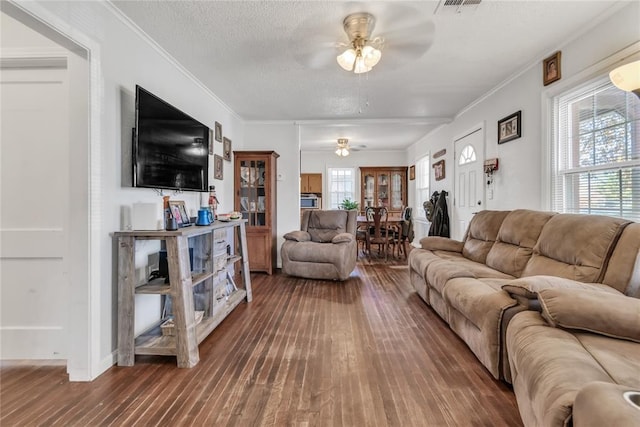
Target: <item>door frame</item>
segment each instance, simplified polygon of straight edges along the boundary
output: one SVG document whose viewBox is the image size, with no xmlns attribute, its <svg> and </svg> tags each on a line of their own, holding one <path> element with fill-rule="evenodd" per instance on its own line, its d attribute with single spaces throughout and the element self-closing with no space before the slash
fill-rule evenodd
<svg viewBox="0 0 640 427">
<path fill-rule="evenodd" d="M 459 195 L 457 194 L 458 162 L 458 158 L 459 154 L 456 150 L 456 142 L 476 132 L 479 132 L 483 142 L 483 146 L 481 152 L 477 151 L 478 161 L 480 162 L 484 162 L 486 155 L 486 125 L 485 121 L 482 121 L 463 132 L 453 138 L 453 192 L 454 194 L 453 198 L 454 208 L 451 222 L 454 226 L 452 235 L 461 235 L 465 230 L 457 230 L 459 222 L 459 218 L 457 218 L 457 200 Z M 486 187 L 483 183 L 481 192 L 482 202 L 482 208 L 486 210 Z"/>
<path fill-rule="evenodd" d="M 100 272 L 102 227 L 99 208 L 101 204 L 100 157 L 101 110 L 99 101 L 100 97 L 100 49 L 97 43 L 36 2 L 20 3 L 13 0 L 1 1 L 0 10 L 25 25 L 37 31 L 79 56 L 82 63 L 78 68 L 83 76 L 70 90 L 70 97 L 80 113 L 82 120 L 75 120 L 70 116 L 69 138 L 70 160 L 70 189 L 69 208 L 73 225 L 69 231 L 69 329 L 67 371 L 70 381 L 91 381 L 114 364 L 112 354 L 102 360 L 100 351 L 101 343 L 101 308 L 100 304 L 101 282 Z"/>
</svg>

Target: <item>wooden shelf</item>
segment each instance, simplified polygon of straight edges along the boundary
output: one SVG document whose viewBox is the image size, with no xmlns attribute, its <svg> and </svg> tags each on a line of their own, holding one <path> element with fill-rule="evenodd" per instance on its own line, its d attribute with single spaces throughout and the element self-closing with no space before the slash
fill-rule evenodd
<svg viewBox="0 0 640 427">
<path fill-rule="evenodd" d="M 188 230 L 166 231 L 130 231 L 113 233 L 118 239 L 118 366 L 132 366 L 135 362 L 135 355 L 153 355 L 176 356 L 178 367 L 187 368 L 195 366 L 199 362 L 198 344 L 208 336 L 237 305 L 244 300 L 250 303 L 252 296 L 245 225 L 248 220 L 227 221 Z M 136 286 L 135 241 L 151 239 L 164 240 L 167 248 L 168 269 L 170 280 L 166 284 L 164 278 L 158 278 L 140 286 Z M 175 324 L 174 335 L 163 335 L 161 325 L 166 319 L 157 322 L 136 337 L 135 332 L 135 294 L 171 295 L 173 317 Z M 229 291 L 219 286 L 227 286 L 227 280 L 231 280 L 232 269 L 237 261 L 241 261 L 242 283 L 229 295 L 219 300 L 215 298 Z M 226 249 L 231 228 L 234 232 L 238 246 L 238 255 L 228 256 Z M 206 273 L 191 273 L 189 250 L 191 246 L 199 255 L 197 269 L 204 269 Z M 205 317 L 195 325 L 196 313 L 194 309 L 197 302 L 204 309 Z M 216 246 L 224 244 L 225 251 L 216 251 Z"/>
<path fill-rule="evenodd" d="M 154 324 L 135 339 L 135 355 L 158 355 L 173 356 L 177 355 L 175 336 L 162 335 L 160 325 L 167 319 L 162 319 Z M 211 317 L 205 317 L 196 327 L 196 336 L 199 345 L 227 316 L 234 309 L 246 298 L 246 290 L 239 289 L 230 295 L 226 301 L 214 308 L 215 312 Z"/>
</svg>

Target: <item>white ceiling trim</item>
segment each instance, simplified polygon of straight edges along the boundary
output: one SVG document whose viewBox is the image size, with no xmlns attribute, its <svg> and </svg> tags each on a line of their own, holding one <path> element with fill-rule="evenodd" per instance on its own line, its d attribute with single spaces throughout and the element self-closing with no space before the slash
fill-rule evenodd
<svg viewBox="0 0 640 427">
<path fill-rule="evenodd" d="M 102 4 L 123 23 L 133 31 L 170 63 L 189 79 L 223 107 L 229 113 L 239 120 L 243 121 L 245 120 L 241 117 L 214 93 L 208 88 L 169 53 L 163 48 L 152 38 L 134 22 L 112 3 L 111 0 L 107 0 Z"/>
<path fill-rule="evenodd" d="M 575 33 L 573 37 L 569 38 L 558 46 L 550 50 L 545 51 L 513 74 L 509 77 L 463 108 L 454 116 L 456 120 L 479 104 L 486 100 L 524 74 L 534 67 L 541 67 L 543 59 L 557 51 L 561 50 L 566 46 L 580 38 L 624 7 L 630 2 L 627 1 L 619 1 L 613 6 L 597 18 L 592 21 L 580 31 Z"/>
</svg>

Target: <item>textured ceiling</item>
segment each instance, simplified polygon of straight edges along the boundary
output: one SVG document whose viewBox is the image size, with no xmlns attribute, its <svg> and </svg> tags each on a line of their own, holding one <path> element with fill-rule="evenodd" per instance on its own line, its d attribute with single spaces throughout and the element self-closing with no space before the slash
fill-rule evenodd
<svg viewBox="0 0 640 427">
<path fill-rule="evenodd" d="M 438 125 L 452 120 L 456 113 L 507 78 L 550 52 L 565 40 L 572 37 L 618 3 L 613 1 L 509 1 L 483 0 L 479 6 L 459 13 L 444 11 L 437 1 L 403 2 L 271 1 L 113 1 L 114 5 L 202 82 L 244 120 L 288 120 L 301 122 L 301 145 L 303 150 L 334 149 L 337 137 L 349 137 L 353 146 L 364 145 L 371 150 L 404 149 Z M 348 41 L 341 22 L 348 13 L 364 11 L 371 13 L 378 19 L 372 36 L 385 36 L 382 60 L 369 74 L 357 75 L 342 70 L 335 61 L 339 44 Z"/>
</svg>

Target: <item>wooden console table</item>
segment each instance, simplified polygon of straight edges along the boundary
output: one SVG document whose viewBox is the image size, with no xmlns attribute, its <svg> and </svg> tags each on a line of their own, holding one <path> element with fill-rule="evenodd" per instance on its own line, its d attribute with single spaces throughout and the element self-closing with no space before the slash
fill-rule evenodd
<svg viewBox="0 0 640 427">
<path fill-rule="evenodd" d="M 177 356 L 177 367 L 188 368 L 195 366 L 199 361 L 198 346 L 241 301 L 252 301 L 251 286 L 245 226 L 246 220 L 226 222 L 216 221 L 210 226 L 193 226 L 175 231 L 120 231 L 112 234 L 118 239 L 118 366 L 133 366 L 136 355 L 162 355 Z M 169 279 L 167 284 L 163 277 L 141 285 L 136 284 L 135 245 L 137 240 L 164 240 L 166 245 Z M 163 318 L 147 330 L 136 337 L 134 333 L 135 294 L 153 294 L 171 296 L 172 316 Z M 234 255 L 228 254 L 227 247 L 228 230 L 235 227 L 239 253 Z M 231 272 L 237 262 L 241 263 L 242 284 L 235 286 Z M 194 294 L 198 296 L 199 309 L 204 311 L 203 320 L 196 322 L 194 303 Z M 173 319 L 172 335 L 163 334 L 161 325 L 169 318 Z M 194 265 L 190 265 L 190 242 L 192 247 Z"/>
</svg>

